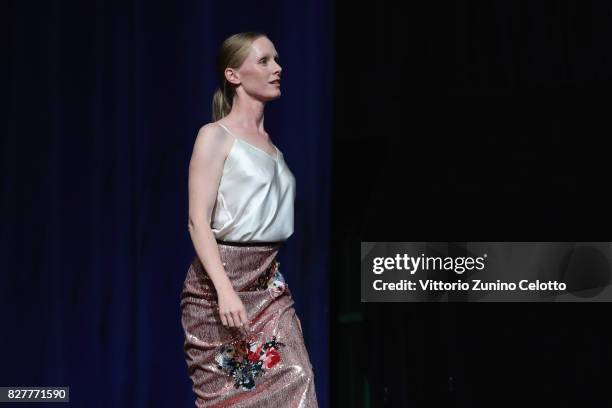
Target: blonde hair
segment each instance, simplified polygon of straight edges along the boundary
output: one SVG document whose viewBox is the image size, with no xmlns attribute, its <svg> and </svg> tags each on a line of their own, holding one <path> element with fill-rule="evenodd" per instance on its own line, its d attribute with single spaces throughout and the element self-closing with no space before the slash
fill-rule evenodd
<svg viewBox="0 0 612 408">
<path fill-rule="evenodd" d="M 225 39 L 218 50 L 216 65 L 220 85 L 216 90 L 213 96 L 212 105 L 212 120 L 217 121 L 229 114 L 231 110 L 235 93 L 235 87 L 225 79 L 225 68 L 232 68 L 236 69 L 240 67 L 249 54 L 251 44 L 257 39 L 261 37 L 267 37 L 267 35 L 261 32 L 250 31 L 235 34 Z"/>
</svg>

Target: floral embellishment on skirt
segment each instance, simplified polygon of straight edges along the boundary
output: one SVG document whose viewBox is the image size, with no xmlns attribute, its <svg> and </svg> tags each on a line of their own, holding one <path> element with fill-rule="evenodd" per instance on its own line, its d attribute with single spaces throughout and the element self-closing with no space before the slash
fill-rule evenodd
<svg viewBox="0 0 612 408">
<path fill-rule="evenodd" d="M 255 378 L 265 373 L 265 371 L 275 366 L 282 359 L 278 348 L 285 345 L 277 341 L 274 335 L 271 340 L 266 342 L 262 342 L 241 340 L 222 347 L 217 353 L 215 358 L 218 368 L 223 370 L 235 380 L 234 388 L 242 388 L 246 390 L 252 390 L 255 386 Z"/>
<path fill-rule="evenodd" d="M 253 282 L 247 286 L 242 290 L 247 291 L 258 291 L 270 289 L 274 292 L 278 293 L 282 293 L 284 290 L 286 285 L 285 280 L 279 269 L 280 262 L 274 260 L 271 264 L 269 268 L 263 273 Z"/>
<path fill-rule="evenodd" d="M 267 283 L 267 287 L 268 289 L 272 289 L 273 291 L 278 293 L 283 292 L 284 289 L 286 284 L 285 280 L 283 276 L 278 269 L 276 269 L 273 275 L 269 280 Z"/>
</svg>

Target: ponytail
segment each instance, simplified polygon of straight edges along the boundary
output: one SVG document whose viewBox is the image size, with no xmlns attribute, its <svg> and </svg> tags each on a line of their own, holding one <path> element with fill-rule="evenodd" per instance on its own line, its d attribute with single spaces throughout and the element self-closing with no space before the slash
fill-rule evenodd
<svg viewBox="0 0 612 408">
<path fill-rule="evenodd" d="M 228 115 L 231 110 L 232 103 L 226 95 L 221 88 L 217 88 L 213 96 L 212 105 L 212 121 L 215 122 Z"/>
</svg>

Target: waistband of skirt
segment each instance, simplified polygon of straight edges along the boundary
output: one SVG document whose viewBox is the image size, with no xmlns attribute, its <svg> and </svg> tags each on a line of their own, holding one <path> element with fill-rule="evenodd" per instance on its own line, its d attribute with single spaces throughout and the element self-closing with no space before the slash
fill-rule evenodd
<svg viewBox="0 0 612 408">
<path fill-rule="evenodd" d="M 285 241 L 269 242 L 254 241 L 242 242 L 237 242 L 227 241 L 216 239 L 216 242 L 221 245 L 233 246 L 242 247 L 258 247 L 260 246 L 265 247 L 274 246 L 278 246 L 282 245 Z"/>
</svg>

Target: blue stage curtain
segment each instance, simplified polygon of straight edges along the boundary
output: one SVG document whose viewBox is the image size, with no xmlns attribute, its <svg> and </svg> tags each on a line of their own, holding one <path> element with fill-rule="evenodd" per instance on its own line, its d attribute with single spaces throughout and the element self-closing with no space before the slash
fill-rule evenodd
<svg viewBox="0 0 612 408">
<path fill-rule="evenodd" d="M 81 407 L 150 407 L 193 406 L 193 396 L 184 358 L 179 296 L 187 269 L 195 253 L 188 232 L 188 164 L 198 128 L 211 120 L 211 98 L 216 87 L 215 56 L 222 39 L 236 32 L 254 30 L 267 32 L 278 50 L 283 71 L 283 96 L 267 105 L 265 125 L 297 179 L 295 231 L 280 254 L 281 267 L 293 293 L 313 366 L 320 406 L 328 407 L 328 266 L 333 54 L 333 2 L 241 1 L 228 3 L 199 1 L 96 0 L 90 1 L 5 2 L 2 41 L 6 43 L 2 75 L 5 85 L 4 112 L 9 116 L 0 144 L 1 241 L 0 308 L 2 314 L 0 386 L 70 386 L 71 404 Z"/>
</svg>

